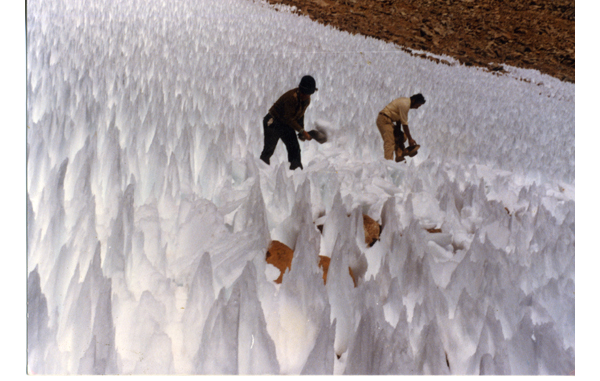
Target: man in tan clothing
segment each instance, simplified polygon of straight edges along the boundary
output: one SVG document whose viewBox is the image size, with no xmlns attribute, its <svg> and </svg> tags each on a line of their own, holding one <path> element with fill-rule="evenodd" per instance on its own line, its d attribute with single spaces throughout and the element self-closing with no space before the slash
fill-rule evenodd
<svg viewBox="0 0 600 381">
<path fill-rule="evenodd" d="M 404 157 L 407 153 L 404 147 L 404 142 L 408 139 L 409 146 L 415 146 L 416 142 L 411 135 L 408 124 L 408 113 L 409 109 L 417 109 L 426 102 L 422 94 L 415 94 L 409 98 L 403 97 L 394 100 L 385 107 L 377 116 L 376 124 L 382 136 L 384 144 L 384 155 L 385 159 L 390 160 L 394 159 L 394 151 L 396 155 L 395 162 L 403 161 Z"/>
</svg>

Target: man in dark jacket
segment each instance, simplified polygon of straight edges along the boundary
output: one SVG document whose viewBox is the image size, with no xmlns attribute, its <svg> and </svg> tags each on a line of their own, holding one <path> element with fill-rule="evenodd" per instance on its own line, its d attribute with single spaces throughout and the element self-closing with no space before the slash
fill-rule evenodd
<svg viewBox="0 0 600 381">
<path fill-rule="evenodd" d="M 299 167 L 303 169 L 297 133 L 299 133 L 307 140 L 313 139 L 304 129 L 304 115 L 306 110 L 310 103 L 310 95 L 317 91 L 316 84 L 314 78 L 310 76 L 305 76 L 301 79 L 299 87 L 288 91 L 281 96 L 270 109 L 268 114 L 263 118 L 264 138 L 264 147 L 260 157 L 265 163 L 270 164 L 270 158 L 273 154 L 279 139 L 281 139 L 285 145 L 288 153 L 288 160 L 290 163 L 290 169 L 294 170 Z"/>
</svg>

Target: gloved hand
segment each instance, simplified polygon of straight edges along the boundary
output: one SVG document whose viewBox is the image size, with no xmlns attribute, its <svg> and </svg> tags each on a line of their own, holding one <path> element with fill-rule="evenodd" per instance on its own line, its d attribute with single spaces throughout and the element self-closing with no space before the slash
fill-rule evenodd
<svg viewBox="0 0 600 381">
<path fill-rule="evenodd" d="M 298 133 L 298 138 L 302 141 L 308 140 L 312 140 L 312 138 L 309 133 L 305 130 L 302 130 L 304 131 Z"/>
</svg>

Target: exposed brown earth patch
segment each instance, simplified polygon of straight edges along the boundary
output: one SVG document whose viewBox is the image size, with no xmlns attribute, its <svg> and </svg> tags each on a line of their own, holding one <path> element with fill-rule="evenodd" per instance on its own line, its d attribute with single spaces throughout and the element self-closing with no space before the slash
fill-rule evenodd
<svg viewBox="0 0 600 381">
<path fill-rule="evenodd" d="M 286 271 L 287 270 L 291 269 L 291 265 L 294 253 L 291 248 L 279 241 L 273 240 L 269 246 L 266 255 L 266 262 L 274 266 L 280 270 L 280 275 L 274 282 L 279 284 L 282 283 L 283 276 Z M 319 266 L 323 272 L 323 278 L 324 284 L 326 284 L 329 265 L 330 263 L 330 258 L 325 256 L 319 256 Z M 357 287 L 357 280 L 351 268 L 349 268 L 349 273 L 354 283 L 354 287 Z"/>
<path fill-rule="evenodd" d="M 381 227 L 379 223 L 367 215 L 363 215 L 363 221 L 365 237 L 365 242 L 370 248 L 377 241 L 379 240 L 381 231 Z"/>
<path fill-rule="evenodd" d="M 327 279 L 328 270 L 330 263 L 330 258 L 325 256 L 319 256 L 319 267 L 322 269 L 323 273 L 323 279 L 325 285 L 327 281 Z M 349 266 L 349 273 L 353 281 L 354 287 L 357 287 L 357 281 L 355 277 L 351 268 Z"/>
<path fill-rule="evenodd" d="M 291 269 L 291 264 L 293 257 L 293 250 L 286 245 L 278 241 L 274 240 L 271 243 L 266 254 L 266 262 L 273 265 L 281 272 L 279 277 L 274 282 L 280 284 L 282 281 L 283 276 L 286 270 Z"/>
<path fill-rule="evenodd" d="M 306 15 L 315 21 L 355 34 L 361 34 L 394 43 L 404 48 L 426 51 L 439 55 L 445 55 L 455 58 L 463 65 L 484 67 L 492 71 L 502 72 L 502 64 L 529 69 L 535 69 L 564 81 L 575 83 L 575 0 L 267 0 L 274 4 L 283 4 L 297 7 L 297 12 Z"/>
</svg>

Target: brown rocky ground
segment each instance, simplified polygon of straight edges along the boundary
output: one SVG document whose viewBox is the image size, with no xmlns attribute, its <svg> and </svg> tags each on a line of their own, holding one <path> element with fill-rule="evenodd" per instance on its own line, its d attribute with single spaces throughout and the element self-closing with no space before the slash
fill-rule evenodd
<svg viewBox="0 0 600 381">
<path fill-rule="evenodd" d="M 274 282 L 280 284 L 286 271 L 291 269 L 291 265 L 294 255 L 294 251 L 287 245 L 274 239 L 269 245 L 265 257 L 266 262 L 276 267 L 280 271 L 280 275 Z M 365 236 L 365 243 L 370 247 L 378 241 L 383 227 L 376 221 L 367 215 L 363 215 L 363 224 Z M 330 258 L 325 256 L 319 256 L 319 262 L 318 266 L 323 270 L 323 280 L 326 285 L 328 270 L 330 263 Z M 349 273 L 356 288 L 358 284 L 358 280 L 349 266 Z M 426 229 L 429 233 L 441 233 L 441 229 L 434 228 Z M 316 227 L 322 234 L 323 228 L 323 224 Z"/>
<path fill-rule="evenodd" d="M 266 262 L 273 265 L 280 270 L 280 276 L 273 282 L 280 284 L 282 283 L 284 273 L 291 268 L 291 264 L 293 259 L 294 251 L 286 245 L 274 239 L 270 244 L 266 254 Z M 326 285 L 328 270 L 330 263 L 330 258 L 325 256 L 319 256 L 319 262 L 318 266 L 323 270 L 323 280 Z M 355 288 L 357 285 L 357 281 L 353 273 L 351 268 L 349 268 L 349 273 L 353 281 Z"/>
<path fill-rule="evenodd" d="M 313 20 L 352 33 L 360 34 L 384 40 L 412 50 L 420 50 L 453 57 L 463 64 L 480 66 L 500 72 L 502 63 L 521 68 L 535 69 L 564 81 L 575 83 L 575 0 L 267 0 L 274 4 L 284 4 L 297 7 L 297 12 L 308 16 Z"/>
<path fill-rule="evenodd" d="M 294 251 L 289 247 L 280 241 L 274 240 L 269 245 L 265 258 L 267 263 L 272 264 L 280 270 L 280 275 L 275 281 L 275 283 L 281 283 L 286 270 L 291 269 L 291 265 L 293 257 Z M 365 237 L 365 242 L 368 246 L 372 246 L 379 239 L 382 226 L 376 221 L 367 215 L 363 215 L 363 222 Z M 323 272 L 323 279 L 326 284 L 328 270 L 330 261 L 330 257 L 320 256 L 319 266 Z M 353 273 L 351 268 L 349 268 L 349 273 L 353 280 L 355 288 L 357 285 L 357 280 Z M 323 226 L 319 225 L 317 228 L 322 232 Z"/>
</svg>

